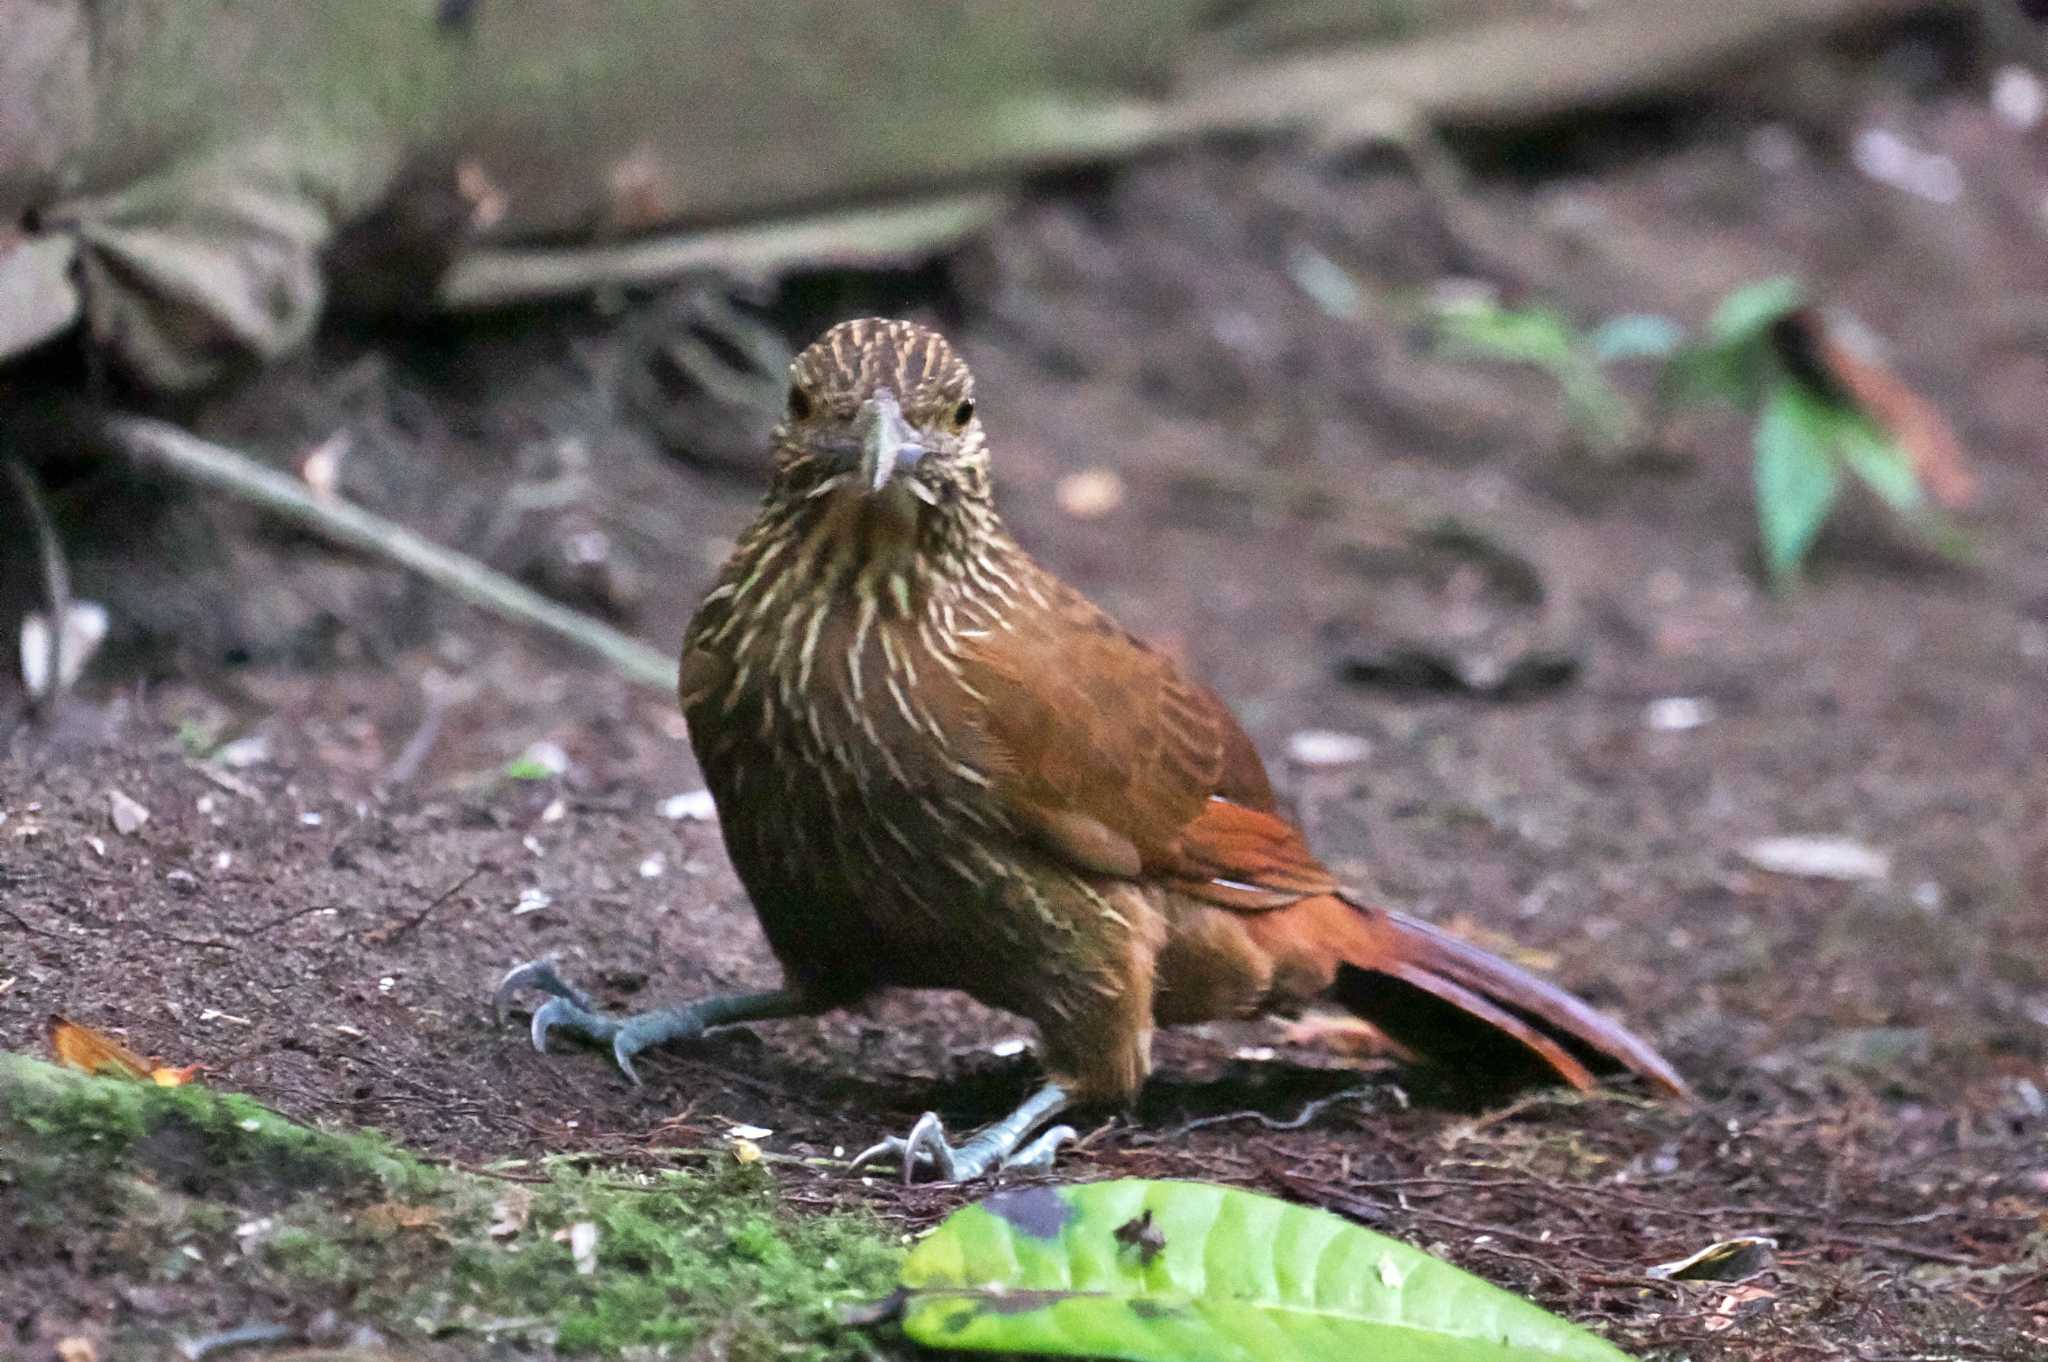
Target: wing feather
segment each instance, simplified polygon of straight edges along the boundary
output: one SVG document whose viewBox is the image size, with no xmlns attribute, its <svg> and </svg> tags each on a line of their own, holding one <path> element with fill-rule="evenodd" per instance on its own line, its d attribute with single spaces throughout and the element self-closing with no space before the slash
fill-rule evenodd
<svg viewBox="0 0 2048 1362">
<path fill-rule="evenodd" d="M 1185 676 L 1170 658 L 1127 633 L 1079 595 L 1061 587 L 1050 610 L 1022 612 L 1013 624 L 974 641 L 964 662 L 965 679 L 980 697 L 976 715 L 998 798 L 1038 845 L 1088 873 L 1161 879 L 1218 905 L 1250 911 L 1277 908 L 1335 887 L 1335 881 L 1309 851 L 1298 830 L 1276 813 L 1269 779 L 1251 741 L 1219 698 Z"/>
</svg>

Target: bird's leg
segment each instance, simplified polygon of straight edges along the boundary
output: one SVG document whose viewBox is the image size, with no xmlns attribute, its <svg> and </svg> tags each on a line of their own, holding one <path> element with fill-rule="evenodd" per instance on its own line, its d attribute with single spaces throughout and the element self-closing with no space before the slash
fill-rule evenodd
<svg viewBox="0 0 2048 1362">
<path fill-rule="evenodd" d="M 942 1182 L 971 1181 L 996 1168 L 1039 1170 L 1049 1169 L 1059 1146 L 1077 1137 L 1074 1127 L 1063 1124 L 1050 1128 L 1026 1145 L 1025 1138 L 1040 1125 L 1070 1105 L 1072 1098 L 1060 1084 L 1049 1082 L 1028 1097 L 1017 1109 L 956 1148 L 948 1141 L 937 1113 L 928 1111 L 915 1122 L 906 1137 L 890 1137 L 864 1151 L 853 1160 L 854 1169 L 878 1158 L 897 1157 L 905 1185 L 912 1182 L 919 1165 L 928 1165 Z"/>
<path fill-rule="evenodd" d="M 604 1015 L 588 994 L 563 980 L 547 960 L 537 960 L 515 967 L 501 981 L 493 997 L 494 1014 L 502 1025 L 508 999 L 522 988 L 533 988 L 551 996 L 532 1015 L 531 1034 L 534 1047 L 545 1054 L 550 1033 L 559 1029 L 599 1045 L 608 1045 L 619 1069 L 637 1086 L 641 1083 L 631 1060 L 650 1046 L 695 1038 L 710 1028 L 734 1023 L 813 1014 L 821 1008 L 804 993 L 789 988 L 710 997 L 688 1004 L 655 1009 L 625 1016 Z"/>
</svg>

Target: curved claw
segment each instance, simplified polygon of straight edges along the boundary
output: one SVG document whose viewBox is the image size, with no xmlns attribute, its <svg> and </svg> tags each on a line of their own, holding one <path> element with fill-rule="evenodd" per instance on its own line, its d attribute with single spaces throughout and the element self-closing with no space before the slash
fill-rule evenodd
<svg viewBox="0 0 2048 1362">
<path fill-rule="evenodd" d="M 587 1012 L 594 1010 L 595 1004 L 588 994 L 563 980 L 556 971 L 551 960 L 544 958 L 526 962 L 513 968 L 504 975 L 493 993 L 492 1005 L 495 1022 L 502 1026 L 506 1019 L 506 1005 L 515 994 L 524 989 L 532 988 L 567 1002 Z"/>
<path fill-rule="evenodd" d="M 611 1050 L 616 1066 L 630 1083 L 636 1088 L 644 1085 L 632 1062 L 632 1057 L 641 1047 L 629 1044 L 631 1038 L 627 1028 L 621 1026 L 612 1041 Z"/>
<path fill-rule="evenodd" d="M 1061 1124 L 1048 1129 L 1031 1142 L 1003 1161 L 1002 1168 L 1024 1171 L 1047 1172 L 1053 1167 L 1058 1149 L 1062 1146 L 1078 1139 L 1078 1131 L 1071 1125 Z"/>
<path fill-rule="evenodd" d="M 916 1169 L 921 1161 L 931 1163 L 941 1182 L 962 1181 L 960 1162 L 954 1149 L 945 1136 L 942 1121 L 935 1112 L 927 1111 L 918 1118 L 906 1136 L 886 1138 L 855 1156 L 850 1166 L 854 1171 L 877 1158 L 895 1157 L 900 1165 L 902 1181 L 907 1186 L 913 1183 Z M 982 1169 L 976 1168 L 966 1174 L 970 1178 L 979 1174 Z"/>
<path fill-rule="evenodd" d="M 541 1053 L 550 1053 L 546 1038 L 555 1027 L 563 1027 L 598 1044 L 615 1041 L 622 1028 L 618 1022 L 593 1012 L 574 1002 L 558 996 L 550 999 L 535 1010 L 530 1025 L 530 1032 L 534 1048 Z"/>
<path fill-rule="evenodd" d="M 502 1025 L 508 999 L 521 989 L 532 988 L 550 995 L 532 1014 L 528 1032 L 535 1051 L 550 1054 L 549 1035 L 559 1027 L 602 1046 L 608 1044 L 618 1068 L 634 1086 L 643 1085 L 630 1059 L 646 1042 L 637 1038 L 630 1024 L 601 1014 L 588 994 L 563 980 L 548 960 L 542 959 L 520 965 L 505 974 L 493 996 L 493 1012 Z"/>
<path fill-rule="evenodd" d="M 1015 1148 L 1015 1137 L 1000 1125 L 956 1147 L 947 1139 L 940 1117 L 927 1110 L 903 1137 L 889 1137 L 856 1155 L 849 1166 L 855 1170 L 874 1160 L 893 1157 L 899 1161 L 903 1184 L 911 1185 L 920 1166 L 929 1166 L 939 1182 L 970 1182 L 993 1170 L 1044 1171 L 1052 1167 L 1058 1148 L 1078 1138 L 1076 1129 L 1068 1124 L 1052 1127 L 1021 1148 Z"/>
</svg>

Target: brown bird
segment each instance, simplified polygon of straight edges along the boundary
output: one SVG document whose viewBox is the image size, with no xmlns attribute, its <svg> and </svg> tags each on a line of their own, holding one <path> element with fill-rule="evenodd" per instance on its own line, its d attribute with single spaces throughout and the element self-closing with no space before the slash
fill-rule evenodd
<svg viewBox="0 0 2048 1362">
<path fill-rule="evenodd" d="M 905 1177 L 926 1162 L 945 1180 L 973 1178 L 997 1166 L 1044 1165 L 1071 1129 L 1059 1126 L 1018 1152 L 1025 1139 L 1069 1104 L 1130 1103 L 1147 1075 L 1155 1026 L 1293 1012 L 1323 998 L 1344 1005 L 1414 1052 L 1459 1060 L 1504 1053 L 1582 1090 L 1600 1066 L 1632 1069 L 1669 1094 L 1684 1084 L 1648 1045 L 1569 994 L 1490 954 L 1346 892 L 1280 814 L 1256 749 L 1220 700 L 1033 560 L 1012 538 L 994 508 L 989 457 L 969 369 L 944 337 L 915 323 L 867 319 L 837 325 L 795 359 L 765 502 L 687 628 L 679 694 L 731 858 L 785 973 L 783 987 L 614 1019 L 540 961 L 511 971 L 497 997 L 531 986 L 554 995 L 532 1017 L 537 1048 L 558 1028 L 607 1045 L 630 1078 L 638 1051 L 719 1025 L 837 1009 L 885 986 L 956 989 L 1037 1024 L 1049 1081 L 1008 1117 L 954 1148 L 932 1114 L 861 1157 L 900 1156 Z"/>
</svg>

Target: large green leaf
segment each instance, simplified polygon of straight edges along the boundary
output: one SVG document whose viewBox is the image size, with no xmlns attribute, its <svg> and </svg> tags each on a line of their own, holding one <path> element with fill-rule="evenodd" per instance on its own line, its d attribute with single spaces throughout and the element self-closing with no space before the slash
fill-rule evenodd
<svg viewBox="0 0 2048 1362">
<path fill-rule="evenodd" d="M 1755 489 L 1766 564 L 1773 582 L 1783 587 L 1792 579 L 1832 505 L 1839 486 L 1839 461 L 1833 445 L 1838 431 L 1838 413 L 1825 401 L 1791 380 L 1780 380 L 1769 390 L 1755 432 Z"/>
<path fill-rule="evenodd" d="M 1151 1362 L 1626 1362 L 1626 1356 L 1604 1340 L 1423 1252 L 1324 1212 L 1231 1188 L 1202 1183 L 1134 1180 L 1006 1191 L 954 1214 L 912 1252 L 904 1270 L 904 1328 L 914 1341 L 937 1348 L 1066 1355 Z"/>
</svg>

